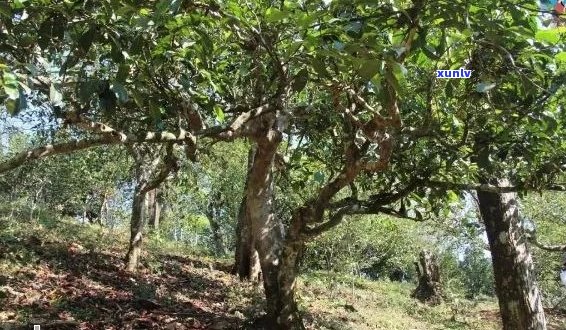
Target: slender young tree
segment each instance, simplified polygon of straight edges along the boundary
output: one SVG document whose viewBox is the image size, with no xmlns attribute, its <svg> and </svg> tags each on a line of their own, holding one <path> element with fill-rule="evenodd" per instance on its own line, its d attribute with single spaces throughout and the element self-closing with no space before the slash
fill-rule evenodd
<svg viewBox="0 0 566 330">
<path fill-rule="evenodd" d="M 137 270 L 142 250 L 142 242 L 144 229 L 149 217 L 147 210 L 148 192 L 158 189 L 159 185 L 173 172 L 177 171 L 178 167 L 178 161 L 173 152 L 173 144 L 166 145 L 166 154 L 161 162 L 161 157 L 159 153 L 146 146 L 133 146 L 130 150 L 135 163 L 135 186 L 132 199 L 132 203 L 130 225 L 130 238 L 128 251 L 125 258 L 126 270 L 133 272 Z"/>
</svg>

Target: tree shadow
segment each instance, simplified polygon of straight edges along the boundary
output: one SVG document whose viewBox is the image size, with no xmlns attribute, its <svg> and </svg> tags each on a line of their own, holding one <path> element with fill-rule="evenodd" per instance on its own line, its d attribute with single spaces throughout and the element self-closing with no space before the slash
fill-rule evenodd
<svg viewBox="0 0 566 330">
<path fill-rule="evenodd" d="M 160 329 L 166 326 L 172 329 L 205 329 L 220 322 L 223 329 L 236 329 L 243 326 L 243 320 L 230 314 L 224 306 L 229 288 L 222 280 L 214 278 L 207 269 L 209 264 L 187 258 L 164 255 L 159 256 L 160 274 L 153 274 L 145 268 L 135 275 L 122 270 L 122 258 L 116 254 L 101 252 L 94 253 L 68 243 L 44 241 L 32 235 L 23 239 L 0 236 L 0 253 L 20 258 L 19 263 L 29 265 L 23 268 L 14 277 L 2 279 L 3 285 L 10 286 L 16 294 L 8 293 L 4 300 L 0 295 L 0 304 L 7 310 L 11 310 L 24 317 L 5 326 L 11 329 L 27 328 L 39 321 L 43 323 L 42 329 L 50 327 L 60 329 L 81 327 L 88 329 L 110 328 L 121 329 Z M 69 323 L 61 323 L 62 320 L 73 320 Z"/>
</svg>

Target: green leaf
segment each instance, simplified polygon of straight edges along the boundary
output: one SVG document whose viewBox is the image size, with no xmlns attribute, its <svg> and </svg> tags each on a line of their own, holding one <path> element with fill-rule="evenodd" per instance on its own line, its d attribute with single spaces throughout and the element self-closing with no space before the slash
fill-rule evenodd
<svg viewBox="0 0 566 330">
<path fill-rule="evenodd" d="M 143 107 L 145 104 L 146 103 L 145 100 L 142 95 L 143 94 L 138 91 L 134 90 L 133 89 L 132 93 L 131 93 L 135 102 L 139 107 Z"/>
<path fill-rule="evenodd" d="M 358 73 L 364 80 L 368 81 L 372 79 L 380 70 L 381 66 L 381 61 L 375 59 L 371 59 L 363 62 L 358 71 Z"/>
<path fill-rule="evenodd" d="M 556 62 L 561 63 L 566 63 L 566 51 L 563 51 L 556 54 L 555 57 Z"/>
<path fill-rule="evenodd" d="M 454 84 L 453 86 L 452 80 L 449 80 L 446 85 L 445 89 L 445 93 L 448 98 L 452 98 L 453 96 L 454 88 Z"/>
<path fill-rule="evenodd" d="M 116 80 L 124 83 L 129 76 L 130 72 L 130 66 L 127 64 L 122 64 L 121 66 L 120 64 L 118 71 L 116 75 Z"/>
<path fill-rule="evenodd" d="M 223 123 L 225 118 L 225 115 L 222 109 L 219 105 L 214 105 L 213 110 L 217 120 L 219 121 L 217 122 Z"/>
<path fill-rule="evenodd" d="M 476 91 L 480 93 L 485 93 L 492 89 L 496 86 L 496 84 L 492 82 L 482 82 L 476 86 Z"/>
<path fill-rule="evenodd" d="M 7 3 L 3 2 L 4 3 L 0 3 L 0 15 L 1 15 L 7 18 L 11 18 L 12 14 L 10 6 Z"/>
<path fill-rule="evenodd" d="M 272 8 L 268 8 L 265 14 L 267 23 L 268 22 L 276 22 L 282 20 L 288 16 L 288 12 L 285 12 L 280 10 L 276 8 L 270 7 Z"/>
<path fill-rule="evenodd" d="M 459 201 L 459 196 L 453 191 L 448 191 L 447 193 L 448 201 L 452 203 L 455 203 Z"/>
<path fill-rule="evenodd" d="M 156 7 L 156 11 L 161 14 L 164 14 L 168 12 L 175 12 L 178 10 L 181 3 L 181 0 L 162 0 L 157 3 Z"/>
<path fill-rule="evenodd" d="M 397 62 L 393 62 L 393 72 L 394 74 L 398 80 L 402 80 L 406 75 L 408 71 L 407 70 L 403 65 Z"/>
<path fill-rule="evenodd" d="M 17 114 L 18 108 L 17 101 L 13 99 L 7 99 L 5 103 L 6 108 L 9 114 L 13 116 L 13 115 Z"/>
<path fill-rule="evenodd" d="M 14 100 L 18 99 L 19 95 L 19 88 L 17 78 L 15 75 L 9 72 L 4 72 L 3 75 L 3 85 L 5 93 L 7 94 L 10 99 Z"/>
<path fill-rule="evenodd" d="M 78 96 L 79 96 L 79 100 L 84 103 L 88 103 L 91 100 L 92 96 L 96 94 L 99 90 L 99 81 L 97 80 L 87 80 L 79 85 Z"/>
<path fill-rule="evenodd" d="M 437 60 L 441 57 L 436 54 L 436 50 L 432 47 L 428 45 L 424 45 L 421 49 L 425 55 L 429 58 L 433 60 Z"/>
<path fill-rule="evenodd" d="M 302 91 L 305 87 L 307 83 L 309 74 L 308 75 L 308 71 L 305 67 L 297 73 L 293 79 L 292 87 L 293 91 L 298 92 Z"/>
<path fill-rule="evenodd" d="M 546 42 L 551 44 L 555 44 L 560 41 L 560 36 L 559 29 L 545 29 L 547 30 L 542 30 L 538 31 L 535 35 L 535 39 L 539 41 Z"/>
<path fill-rule="evenodd" d="M 81 35 L 77 42 L 77 45 L 80 50 L 84 54 L 88 53 L 89 50 L 93 42 L 96 35 L 97 30 L 95 26 L 91 26 L 86 32 Z"/>
<path fill-rule="evenodd" d="M 15 9 L 21 9 L 25 7 L 25 3 L 29 0 L 15 0 L 12 5 L 12 8 Z"/>
</svg>

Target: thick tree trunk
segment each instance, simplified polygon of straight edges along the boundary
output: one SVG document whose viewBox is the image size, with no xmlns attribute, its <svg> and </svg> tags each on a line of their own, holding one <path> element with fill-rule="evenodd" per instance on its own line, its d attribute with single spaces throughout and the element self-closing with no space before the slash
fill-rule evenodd
<svg viewBox="0 0 566 330">
<path fill-rule="evenodd" d="M 504 330 L 541 330 L 546 329 L 546 322 L 541 300 L 541 296 L 534 278 L 532 258 L 523 231 L 520 226 L 518 214 L 518 206 L 515 193 L 495 193 L 478 191 L 480 210 L 486 229 L 492 255 L 496 291 L 498 298 Z M 499 185 L 508 185 L 508 180 L 500 180 Z"/>
<path fill-rule="evenodd" d="M 246 196 L 246 208 L 252 227 L 252 232 L 256 239 L 255 246 L 259 254 L 265 292 L 267 303 L 267 314 L 269 319 L 273 321 L 277 318 L 278 310 L 278 306 L 277 302 L 279 297 L 278 274 L 279 266 L 281 262 L 280 257 L 281 256 L 282 232 L 281 224 L 272 212 L 273 195 L 272 176 L 272 166 L 274 157 L 278 143 L 263 142 L 262 145 L 258 145 L 247 187 Z"/>
<path fill-rule="evenodd" d="M 259 281 L 261 269 L 259 261 L 259 256 L 255 248 L 255 240 L 252 233 L 252 229 L 251 220 L 247 213 L 246 198 L 244 195 L 241 202 L 238 214 L 238 218 L 236 230 L 236 243 L 235 260 L 234 273 L 238 275 L 241 280 Z M 250 177 L 250 172 L 252 168 L 255 150 L 252 146 L 249 151 L 248 156 L 248 171 L 246 183 L 246 191 L 247 189 L 247 183 Z"/>
<path fill-rule="evenodd" d="M 503 326 L 504 330 L 546 330 L 546 322 L 539 289 L 536 283 L 532 259 L 527 243 L 527 238 L 520 224 L 518 203 L 516 193 L 500 193 L 477 191 L 480 211 L 486 230 L 491 252 L 496 292 L 498 299 Z M 496 177 L 494 167 L 491 162 L 492 157 L 497 157 L 494 151 L 481 135 L 476 140 L 477 163 L 479 168 L 486 174 L 481 179 L 481 183 L 493 183 L 499 186 L 510 186 L 509 180 Z"/>
<path fill-rule="evenodd" d="M 132 206 L 130 225 L 131 232 L 128 252 L 126 255 L 126 270 L 133 272 L 137 270 L 141 253 L 142 240 L 144 223 L 144 212 L 146 197 L 142 192 L 138 183 L 135 188 Z"/>
<path fill-rule="evenodd" d="M 249 175 L 246 192 L 246 208 L 252 227 L 252 234 L 255 239 L 255 246 L 259 256 L 266 299 L 266 306 L 268 329 L 300 329 L 304 328 L 294 300 L 294 287 L 297 270 L 296 266 L 299 255 L 297 250 L 299 246 L 288 240 L 283 247 L 283 223 L 273 215 L 273 173 L 272 173 L 274 157 L 281 138 L 278 132 L 270 131 L 266 137 L 259 139 L 257 149 Z"/>
<path fill-rule="evenodd" d="M 304 243 L 301 237 L 301 233 L 304 226 L 304 220 L 300 209 L 292 218 L 289 230 L 283 246 L 281 267 L 279 273 L 279 290 L 278 313 L 278 325 L 283 329 L 305 329 L 303 325 L 294 296 L 297 276 L 298 275 L 299 265 L 304 249 Z"/>
<path fill-rule="evenodd" d="M 411 296 L 429 304 L 434 305 L 440 304 L 442 301 L 442 290 L 440 280 L 440 275 L 438 263 L 436 256 L 429 252 L 422 250 L 419 255 L 419 260 L 415 263 L 418 277 L 418 285 Z"/>
<path fill-rule="evenodd" d="M 246 198 L 244 197 L 241 202 L 238 215 L 238 220 L 236 230 L 236 243 L 235 260 L 234 273 L 238 275 L 241 280 L 255 280 L 259 274 L 258 270 L 259 266 L 259 258 L 255 249 L 255 244 L 251 230 L 251 224 L 250 219 L 247 215 L 246 206 Z M 254 268 L 256 269 L 255 274 L 251 274 Z"/>
</svg>

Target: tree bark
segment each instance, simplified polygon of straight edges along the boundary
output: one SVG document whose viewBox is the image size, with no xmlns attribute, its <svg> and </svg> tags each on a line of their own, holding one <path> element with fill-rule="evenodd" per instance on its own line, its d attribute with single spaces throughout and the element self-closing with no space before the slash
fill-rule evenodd
<svg viewBox="0 0 566 330">
<path fill-rule="evenodd" d="M 273 185 L 272 167 L 275 153 L 279 142 L 261 141 L 264 143 L 259 142 L 252 166 L 246 193 L 246 208 L 252 227 L 252 233 L 256 237 L 255 246 L 258 251 L 264 284 L 265 293 L 267 302 L 267 317 L 273 321 L 277 318 L 278 311 L 277 303 L 279 294 L 278 279 L 278 272 L 280 264 L 282 237 L 281 223 L 277 220 L 272 211 L 273 195 Z"/>
<path fill-rule="evenodd" d="M 242 199 L 239 210 L 236 231 L 236 241 L 235 260 L 234 273 L 238 275 L 241 280 L 250 280 L 252 279 L 251 275 L 252 251 L 255 251 L 253 237 L 251 230 L 251 225 L 249 216 L 247 215 L 245 195 Z"/>
<path fill-rule="evenodd" d="M 299 247 L 293 240 L 286 241 L 283 245 L 283 223 L 273 214 L 273 164 L 276 151 L 281 139 L 281 134 L 271 129 L 265 136 L 257 139 L 257 148 L 248 179 L 246 193 L 246 208 L 252 227 L 252 234 L 255 239 L 255 247 L 258 253 L 261 267 L 264 289 L 266 297 L 267 326 L 271 329 L 304 329 L 294 298 L 295 279 L 297 272 L 297 262 L 300 254 L 296 252 Z"/>
<path fill-rule="evenodd" d="M 301 232 L 304 228 L 305 220 L 303 214 L 304 209 L 302 207 L 293 215 L 283 247 L 281 267 L 279 273 L 279 283 L 278 320 L 278 325 L 283 329 L 305 329 L 302 321 L 294 295 L 296 286 L 296 280 L 298 273 L 300 261 L 305 247 Z"/>
<path fill-rule="evenodd" d="M 141 254 L 141 250 L 144 224 L 144 212 L 146 198 L 142 188 L 143 183 L 138 182 L 136 185 L 133 198 L 130 225 L 130 237 L 129 248 L 126 257 L 126 270 L 132 272 L 136 271 L 138 267 Z"/>
<path fill-rule="evenodd" d="M 148 226 L 153 230 L 158 230 L 159 226 L 161 211 L 161 206 L 159 196 L 160 193 L 159 188 L 151 189 L 146 195 L 147 201 Z"/>
<path fill-rule="evenodd" d="M 528 237 L 521 226 L 516 192 L 500 192 L 477 190 L 480 213 L 484 223 L 491 251 L 495 285 L 504 330 L 546 330 L 546 322 L 541 300 L 541 295 L 536 282 L 531 254 L 528 247 Z M 475 145 L 478 167 L 484 174 L 480 179 L 480 184 L 493 184 L 499 187 L 512 187 L 510 180 L 503 178 L 497 178 L 496 170 L 492 163 L 492 159 L 498 156 L 483 136 L 477 136 Z"/>
<path fill-rule="evenodd" d="M 238 218 L 236 230 L 236 243 L 235 260 L 234 273 L 238 275 L 241 280 L 259 281 L 261 268 L 259 262 L 259 256 L 255 248 L 255 240 L 252 233 L 252 229 L 251 220 L 247 213 L 246 196 L 243 196 L 238 213 Z M 249 180 L 254 158 L 255 149 L 251 147 L 248 153 L 248 171 L 245 190 L 247 190 L 247 183 Z"/>
<path fill-rule="evenodd" d="M 432 305 L 439 305 L 442 301 L 442 290 L 440 280 L 440 275 L 438 262 L 436 256 L 429 252 L 422 250 L 419 255 L 419 260 L 415 263 L 418 276 L 418 285 L 411 296 L 420 300 L 420 301 L 428 303 Z"/>
<path fill-rule="evenodd" d="M 173 145 L 169 144 L 166 149 L 166 153 L 160 170 L 158 164 L 161 157 L 158 152 L 156 158 L 154 150 L 134 147 L 130 148 L 130 152 L 134 158 L 136 164 L 135 175 L 135 187 L 133 197 L 130 227 L 131 233 L 128 252 L 125 259 L 127 271 L 135 271 L 138 267 L 142 244 L 143 230 L 148 218 L 148 198 L 146 198 L 147 193 L 158 188 L 161 183 L 166 180 L 170 173 L 178 170 L 177 158 L 173 155 Z"/>
<path fill-rule="evenodd" d="M 541 300 L 541 295 L 535 279 L 531 254 L 528 247 L 526 236 L 520 226 L 518 206 L 515 193 L 498 193 L 478 191 L 478 195 L 480 210 L 486 229 L 492 256 L 496 292 L 498 297 L 503 326 L 504 330 L 541 330 L 546 329 L 546 322 Z M 499 180 L 499 185 L 508 185 L 508 180 Z"/>
<path fill-rule="evenodd" d="M 104 192 L 102 196 L 102 201 L 100 206 L 99 211 L 98 223 L 101 227 L 104 226 L 103 222 L 107 222 L 107 213 L 108 205 L 107 207 L 108 201 L 108 193 L 106 192 Z"/>
</svg>

